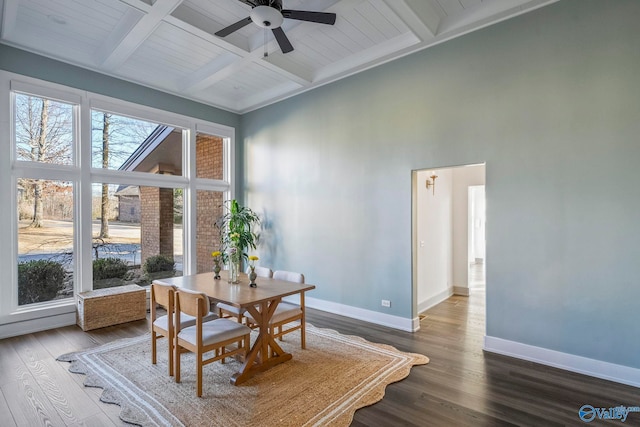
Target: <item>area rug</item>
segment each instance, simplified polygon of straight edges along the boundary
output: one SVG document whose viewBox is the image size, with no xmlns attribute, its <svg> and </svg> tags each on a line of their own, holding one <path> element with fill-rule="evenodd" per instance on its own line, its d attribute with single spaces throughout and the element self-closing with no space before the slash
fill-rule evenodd
<svg viewBox="0 0 640 427">
<path fill-rule="evenodd" d="M 342 335 L 335 331 L 317 328 L 307 324 L 307 349 L 300 349 L 299 333 L 288 334 L 281 343 L 284 350 L 293 354 L 293 359 L 258 375 L 239 386 L 231 385 L 229 379 L 241 367 L 240 362 L 229 358 L 225 364 L 217 362 L 204 367 L 203 398 L 196 397 L 195 384 L 195 360 L 192 354 L 182 354 L 181 384 L 177 384 L 168 374 L 166 340 L 159 340 L 157 365 L 151 365 L 150 335 L 116 341 L 90 350 L 62 355 L 57 360 L 71 362 L 70 371 L 86 375 L 85 386 L 103 388 L 101 401 L 121 405 L 120 419 L 128 423 L 144 426 L 209 426 L 214 425 L 237 426 L 349 426 L 357 409 L 374 403 L 382 399 L 387 385 L 405 378 L 413 366 L 428 363 L 429 359 L 424 355 L 402 352 L 388 345 L 375 344 L 358 337 Z"/>
</svg>

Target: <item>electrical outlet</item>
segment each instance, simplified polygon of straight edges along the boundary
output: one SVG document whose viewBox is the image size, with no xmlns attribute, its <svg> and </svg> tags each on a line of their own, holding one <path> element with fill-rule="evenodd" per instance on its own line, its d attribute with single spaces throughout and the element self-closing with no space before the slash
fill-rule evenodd
<svg viewBox="0 0 640 427">
<path fill-rule="evenodd" d="M 385 307 L 391 307 L 391 302 L 388 300 L 382 300 L 381 303 L 382 306 Z"/>
</svg>

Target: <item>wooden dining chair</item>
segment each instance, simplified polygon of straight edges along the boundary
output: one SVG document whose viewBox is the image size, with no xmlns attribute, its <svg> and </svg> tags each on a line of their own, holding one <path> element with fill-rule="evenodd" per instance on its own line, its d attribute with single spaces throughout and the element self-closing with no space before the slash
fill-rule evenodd
<svg viewBox="0 0 640 427">
<path fill-rule="evenodd" d="M 218 316 L 222 318 L 236 318 L 239 323 L 243 323 L 243 320 L 246 309 L 241 309 L 237 307 L 227 304 L 223 303 L 217 303 L 216 307 L 218 311 Z M 255 266 L 255 272 L 258 277 L 273 278 L 273 271 L 269 268 L 265 267 Z M 247 274 L 250 270 L 248 267 Z"/>
<path fill-rule="evenodd" d="M 269 324 L 269 333 L 275 338 L 282 340 L 284 335 L 300 329 L 301 337 L 301 348 L 306 349 L 306 331 L 305 314 L 304 291 L 300 295 L 300 304 L 298 305 L 290 302 L 282 301 L 278 304 Z M 303 284 L 305 281 L 304 275 L 300 273 L 278 270 L 273 273 L 273 278 L 279 280 L 294 282 Z M 250 314 L 246 314 L 248 327 L 256 327 L 256 322 Z M 300 322 L 290 326 L 286 325 L 296 321 Z"/>
<path fill-rule="evenodd" d="M 209 299 L 206 294 L 197 292 L 180 289 L 175 293 L 175 301 L 177 320 L 175 354 L 175 381 L 180 384 L 180 368 L 181 354 L 185 352 L 193 352 L 196 356 L 196 393 L 198 397 L 202 397 L 202 382 L 203 366 L 219 360 L 224 363 L 224 358 L 240 354 L 244 359 L 250 347 L 250 335 L 251 329 L 246 326 L 228 319 L 218 318 L 207 322 L 203 321 L 209 309 Z M 180 326 L 181 318 L 186 315 L 195 317 L 195 325 L 184 328 Z M 205 358 L 205 353 L 214 352 L 213 357 Z M 228 346 L 236 346 L 230 350 Z"/>
<path fill-rule="evenodd" d="M 175 334 L 176 327 L 175 318 L 175 293 L 177 288 L 175 286 L 152 283 L 150 295 L 150 305 L 151 327 L 152 364 L 157 364 L 157 338 L 164 337 L 168 339 L 168 367 L 169 375 L 173 377 Z M 182 328 L 195 325 L 196 321 L 194 316 L 183 315 L 180 320 Z M 208 312 L 203 321 L 213 320 L 217 317 L 214 313 Z M 167 314 L 158 316 L 157 307 L 162 307 Z"/>
</svg>

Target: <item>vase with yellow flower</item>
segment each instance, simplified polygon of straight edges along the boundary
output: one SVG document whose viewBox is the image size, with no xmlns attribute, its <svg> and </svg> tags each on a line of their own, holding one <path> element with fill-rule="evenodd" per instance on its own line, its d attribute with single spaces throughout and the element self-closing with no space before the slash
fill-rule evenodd
<svg viewBox="0 0 640 427">
<path fill-rule="evenodd" d="M 240 253 L 237 248 L 233 247 L 228 249 L 229 267 L 229 271 L 228 282 L 232 284 L 239 283 L 239 275 L 240 257 Z"/>
<path fill-rule="evenodd" d="M 221 255 L 222 255 L 220 251 L 215 251 L 211 253 L 214 263 L 213 272 L 214 270 L 214 279 L 218 280 L 219 279 L 221 278 L 219 272 L 220 274 L 221 268 L 220 264 L 221 260 Z"/>
<path fill-rule="evenodd" d="M 250 270 L 249 277 L 250 281 L 249 286 L 252 287 L 257 287 L 257 285 L 255 282 L 257 275 L 255 271 L 255 262 L 260 259 L 254 255 L 252 255 L 248 257 L 249 261 L 249 266 Z"/>
</svg>

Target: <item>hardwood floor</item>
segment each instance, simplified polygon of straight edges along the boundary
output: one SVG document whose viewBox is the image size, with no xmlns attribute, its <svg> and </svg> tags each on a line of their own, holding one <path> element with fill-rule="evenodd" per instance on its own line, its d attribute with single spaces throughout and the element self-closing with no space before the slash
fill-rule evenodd
<svg viewBox="0 0 640 427">
<path fill-rule="evenodd" d="M 490 426 L 513 425 L 534 426 L 585 425 L 578 417 L 578 409 L 586 403 L 595 407 L 640 406 L 640 389 L 559 370 L 481 351 L 484 329 L 484 295 L 482 289 L 475 289 L 469 297 L 453 297 L 426 312 L 418 333 L 407 333 L 315 310 L 308 309 L 308 321 L 316 326 L 334 329 L 342 333 L 361 336 L 371 341 L 390 344 L 401 350 L 426 354 L 432 361 L 427 365 L 414 367 L 408 378 L 387 387 L 384 400 L 355 412 L 352 426 Z M 64 353 L 88 348 L 120 338 L 137 336 L 148 332 L 148 322 L 140 321 L 86 333 L 74 326 L 0 340 L 0 426 L 124 426 L 118 417 L 119 407 L 99 402 L 100 390 L 82 386 L 83 376 L 67 372 L 68 364 L 55 361 L 55 357 Z M 611 421 L 607 424 L 593 422 L 588 425 L 640 425 L 640 413 L 630 413 L 625 423 Z"/>
</svg>

